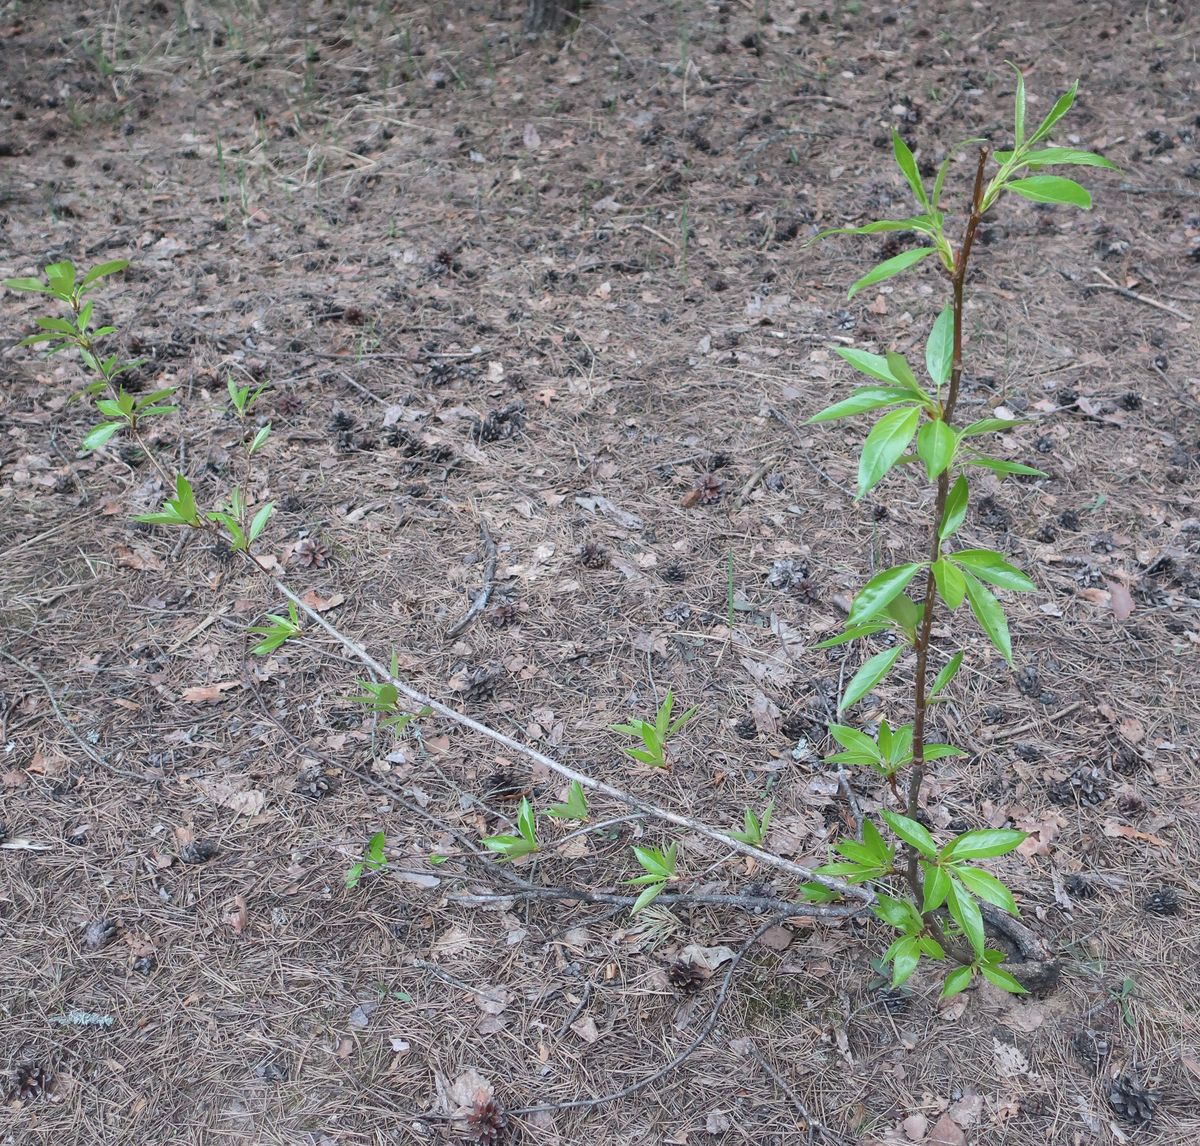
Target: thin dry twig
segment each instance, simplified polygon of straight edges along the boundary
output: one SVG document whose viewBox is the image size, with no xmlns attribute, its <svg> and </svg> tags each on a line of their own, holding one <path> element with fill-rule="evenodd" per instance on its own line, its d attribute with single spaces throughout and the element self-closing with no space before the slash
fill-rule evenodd
<svg viewBox="0 0 1200 1146">
<path fill-rule="evenodd" d="M 494 589 L 497 560 L 497 549 L 485 520 L 481 516 L 480 529 L 485 555 L 484 582 L 464 616 L 446 631 L 447 638 L 455 638 L 468 627 L 486 608 Z"/>
<path fill-rule="evenodd" d="M 624 791 L 568 766 L 424 694 L 394 676 L 359 644 L 339 630 L 282 582 L 271 576 L 249 556 L 249 561 L 269 578 L 275 589 L 289 600 L 315 624 L 327 632 L 345 649 L 382 679 L 388 681 L 407 699 L 485 737 L 565 778 L 635 809 L 649 816 L 692 831 L 744 855 L 751 856 L 764 865 L 786 872 L 806 882 L 815 882 L 844 896 L 868 904 L 876 902 L 874 894 L 868 890 L 815 872 L 811 869 L 745 843 L 692 818 L 641 800 Z"/>
<path fill-rule="evenodd" d="M 1192 317 L 1179 309 L 1141 293 L 1115 283 L 1107 274 L 1097 268 L 1093 269 L 1105 282 L 1085 284 L 1087 290 L 1106 290 L 1132 300 L 1165 312 L 1189 322 L 1193 321 Z"/>
</svg>

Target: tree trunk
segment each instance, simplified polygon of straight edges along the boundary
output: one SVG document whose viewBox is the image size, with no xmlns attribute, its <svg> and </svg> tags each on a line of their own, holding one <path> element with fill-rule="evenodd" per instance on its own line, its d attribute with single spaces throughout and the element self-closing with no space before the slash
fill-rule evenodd
<svg viewBox="0 0 1200 1146">
<path fill-rule="evenodd" d="M 527 4 L 524 22 L 524 31 L 528 34 L 539 34 L 550 31 L 560 31 L 570 26 L 577 20 L 582 0 L 527 0 Z"/>
</svg>

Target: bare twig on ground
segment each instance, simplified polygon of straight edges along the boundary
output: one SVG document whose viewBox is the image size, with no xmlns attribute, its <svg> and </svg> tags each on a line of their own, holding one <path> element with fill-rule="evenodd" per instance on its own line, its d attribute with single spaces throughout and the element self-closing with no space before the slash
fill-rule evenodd
<svg viewBox="0 0 1200 1146">
<path fill-rule="evenodd" d="M 486 608 L 494 589 L 497 560 L 497 549 L 485 520 L 480 517 L 480 530 L 485 556 L 485 563 L 483 584 L 464 616 L 446 631 L 447 638 L 455 638 L 468 627 Z"/>
<path fill-rule="evenodd" d="M 1189 322 L 1194 321 L 1192 317 L 1179 309 L 1116 283 L 1106 274 L 1097 268 L 1093 269 L 1105 282 L 1084 284 L 1086 290 L 1106 290 L 1131 300 L 1136 301 L 1167 313 Z"/>
<path fill-rule="evenodd" d="M 762 462 L 751 475 L 741 489 L 734 501 L 734 509 L 741 509 L 754 489 L 763 479 L 777 460 L 777 455 L 771 455 Z"/>
<path fill-rule="evenodd" d="M 828 1141 L 843 1142 L 842 1136 L 832 1132 L 818 1120 L 812 1117 L 793 1089 L 782 1076 L 751 1042 L 749 1049 L 750 1055 L 789 1100 L 807 1129 L 810 1142 L 820 1139 Z"/>
<path fill-rule="evenodd" d="M 639 799 L 624 791 L 568 766 L 424 694 L 394 676 L 353 639 L 345 635 L 283 583 L 269 574 L 250 557 L 249 561 L 269 578 L 275 589 L 362 663 L 391 684 L 407 699 L 487 738 L 567 779 L 633 808 L 649 816 L 692 831 L 741 854 L 751 856 L 766 866 L 784 871 L 806 882 L 814 882 L 838 892 L 845 897 L 869 904 L 875 901 L 875 895 L 867 889 L 816 873 L 811 869 L 742 842 L 697 820 Z"/>
</svg>

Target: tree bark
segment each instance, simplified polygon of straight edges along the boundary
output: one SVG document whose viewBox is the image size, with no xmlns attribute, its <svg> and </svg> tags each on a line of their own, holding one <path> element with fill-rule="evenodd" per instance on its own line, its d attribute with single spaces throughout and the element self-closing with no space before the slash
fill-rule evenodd
<svg viewBox="0 0 1200 1146">
<path fill-rule="evenodd" d="M 546 32 L 564 30 L 576 21 L 582 4 L 582 0 L 527 0 L 527 4 L 524 22 L 524 31 L 528 34 L 540 34 Z"/>
</svg>

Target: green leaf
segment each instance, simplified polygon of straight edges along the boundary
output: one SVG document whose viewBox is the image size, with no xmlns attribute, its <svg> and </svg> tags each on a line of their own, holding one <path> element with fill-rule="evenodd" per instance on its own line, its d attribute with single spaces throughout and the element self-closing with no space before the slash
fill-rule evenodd
<svg viewBox="0 0 1200 1146">
<path fill-rule="evenodd" d="M 911 903 L 880 893 L 872 909 L 873 913 L 886 923 L 907 934 L 915 934 L 921 931 L 924 924 L 919 914 Z"/>
<path fill-rule="evenodd" d="M 34 278 L 20 277 L 3 280 L 3 285 L 7 288 L 14 291 L 23 292 L 50 293 L 50 288 L 44 281 Z"/>
<path fill-rule="evenodd" d="M 588 806 L 585 794 L 581 784 L 577 781 L 572 781 L 568 789 L 568 794 L 566 802 L 552 805 L 547 814 L 553 818 L 583 821 L 588 818 Z"/>
<path fill-rule="evenodd" d="M 995 551 L 984 549 L 960 550 L 951 555 L 951 559 L 960 566 L 964 566 L 981 579 L 1002 588 L 1020 592 L 1032 592 L 1037 588 L 1028 577 L 1006 561 Z"/>
<path fill-rule="evenodd" d="M 953 307 L 947 306 L 938 314 L 926 344 L 925 354 L 927 371 L 938 388 L 947 383 L 951 376 L 953 365 Z"/>
<path fill-rule="evenodd" d="M 932 419 L 922 425 L 917 436 L 917 454 L 925 465 L 928 476 L 932 480 L 937 478 L 952 463 L 958 443 L 958 438 L 954 430 L 941 419 Z"/>
<path fill-rule="evenodd" d="M 1011 892 L 999 879 L 990 873 L 981 869 L 964 865 L 955 865 L 955 875 L 974 895 L 1015 917 L 1019 914 L 1017 905 Z"/>
<path fill-rule="evenodd" d="M 1010 973 L 998 966 L 984 962 L 980 967 L 982 975 L 996 986 L 1010 993 L 1017 994 L 1024 994 L 1028 993 L 1026 988 L 1019 983 Z"/>
<path fill-rule="evenodd" d="M 883 621 L 848 627 L 843 633 L 815 644 L 810 647 L 815 650 L 833 647 L 886 630 L 889 626 Z"/>
<path fill-rule="evenodd" d="M 944 557 L 933 564 L 933 572 L 938 593 L 946 604 L 953 610 L 957 610 L 964 600 L 966 588 L 965 579 L 960 571 Z"/>
<path fill-rule="evenodd" d="M 917 408 L 895 410 L 880 418 L 866 438 L 858 472 L 858 496 L 861 497 L 877 484 L 904 453 L 916 432 L 920 414 Z"/>
<path fill-rule="evenodd" d="M 1024 154 L 1020 164 L 1034 168 L 1056 165 L 1077 165 L 1104 168 L 1120 172 L 1120 168 L 1104 157 L 1088 151 L 1062 147 L 1051 147 Z M 996 151 L 995 157 L 998 163 L 1005 164 L 1011 160 L 1013 152 Z"/>
<path fill-rule="evenodd" d="M 839 713 L 855 703 L 868 693 L 887 675 L 905 648 L 901 644 L 873 656 L 863 665 L 851 680 L 838 706 Z"/>
<path fill-rule="evenodd" d="M 892 137 L 894 154 L 897 164 L 909 185 L 919 205 L 928 209 L 929 201 L 922 182 L 916 161 L 910 149 L 897 131 L 893 128 Z"/>
<path fill-rule="evenodd" d="M 887 351 L 886 360 L 890 369 L 900 385 L 904 387 L 925 404 L 932 407 L 933 403 L 929 396 L 921 386 L 904 356 L 894 351 Z"/>
<path fill-rule="evenodd" d="M 974 455 L 966 459 L 966 464 L 983 467 L 1002 475 L 1015 474 L 1037 477 L 1048 477 L 1045 472 L 1027 465 L 981 455 Z"/>
<path fill-rule="evenodd" d="M 950 971 L 946 977 L 941 995 L 946 998 L 959 994 L 969 986 L 973 972 L 973 968 L 969 966 L 959 966 Z"/>
<path fill-rule="evenodd" d="M 885 809 L 881 814 L 894 833 L 906 843 L 913 847 L 925 858 L 932 859 L 938 855 L 937 846 L 929 832 L 918 822 L 908 817 Z"/>
<path fill-rule="evenodd" d="M 76 327 L 65 319 L 50 317 L 39 317 L 34 320 L 37 326 L 45 330 L 72 336 L 76 334 Z"/>
<path fill-rule="evenodd" d="M 918 571 L 924 567 L 922 563 L 910 563 L 882 571 L 871 578 L 855 597 L 848 619 L 848 624 L 858 624 L 868 620 L 886 608 L 889 603 L 906 588 Z"/>
<path fill-rule="evenodd" d="M 657 898 L 665 888 L 666 883 L 661 881 L 647 885 L 637 898 L 631 909 L 631 914 L 637 914 Z"/>
<path fill-rule="evenodd" d="M 908 635 L 910 642 L 915 639 L 915 629 L 921 615 L 920 608 L 905 594 L 899 594 L 887 606 L 885 612 Z"/>
<path fill-rule="evenodd" d="M 946 900 L 949 892 L 950 882 L 948 875 L 942 868 L 927 864 L 922 864 L 925 876 L 923 904 L 921 910 L 924 915 L 938 909 Z"/>
<path fill-rule="evenodd" d="M 129 264 L 128 260 L 120 259 L 100 264 L 88 271 L 78 285 L 82 290 L 88 287 L 99 279 L 125 270 Z"/>
<path fill-rule="evenodd" d="M 268 423 L 258 430 L 249 448 L 248 452 L 251 456 L 258 451 L 268 438 L 271 432 L 271 425 Z"/>
<path fill-rule="evenodd" d="M 972 860 L 1002 856 L 1015 850 L 1027 837 L 1027 833 L 1012 829 L 982 829 L 965 832 L 946 845 L 942 852 L 943 859 Z"/>
<path fill-rule="evenodd" d="M 862 827 L 863 846 L 867 848 L 869 854 L 883 867 L 891 866 L 894 856 L 894 850 L 885 840 L 873 823 L 868 819 L 864 819 Z"/>
<path fill-rule="evenodd" d="M 869 352 L 853 348 L 835 347 L 833 351 L 858 371 L 878 380 L 894 386 L 903 385 L 893 374 L 886 358 Z"/>
<path fill-rule="evenodd" d="M 831 736 L 843 747 L 853 752 L 862 754 L 870 759 L 877 760 L 881 759 L 879 747 L 873 739 L 861 731 L 851 727 L 835 724 L 829 724 L 828 729 Z"/>
<path fill-rule="evenodd" d="M 958 923 L 978 958 L 983 958 L 985 938 L 981 912 L 977 900 L 960 884 L 951 876 L 947 904 L 951 915 Z"/>
<path fill-rule="evenodd" d="M 1014 65 L 1009 62 L 1016 74 L 1014 130 L 1015 146 L 1019 149 L 1024 142 L 1025 136 L 1026 104 L 1026 94 L 1023 73 Z"/>
<path fill-rule="evenodd" d="M 964 574 L 966 581 L 966 593 L 972 611 L 980 625 L 993 644 L 1001 652 L 1009 666 L 1013 664 L 1010 636 L 1007 621 L 998 601 L 986 587 L 969 572 Z"/>
<path fill-rule="evenodd" d="M 810 882 L 800 885 L 798 891 L 805 902 L 822 904 L 836 901 L 839 897 L 839 893 L 833 889 L 827 888 L 820 884 Z"/>
<path fill-rule="evenodd" d="M 830 421 L 855 415 L 872 410 L 903 403 L 910 403 L 911 399 L 904 391 L 891 388 L 861 388 L 852 395 L 808 418 L 804 424 L 811 424 Z"/>
<path fill-rule="evenodd" d="M 1067 92 L 1062 95 L 1034 133 L 1030 137 L 1028 142 L 1031 145 L 1043 139 L 1072 106 L 1078 89 L 1078 81 L 1076 81 Z"/>
<path fill-rule="evenodd" d="M 993 418 L 985 418 L 972 423 L 963 428 L 959 433 L 961 438 L 965 438 L 993 432 L 998 432 L 1028 423 L 1028 420 L 1024 420 Z"/>
<path fill-rule="evenodd" d="M 924 747 L 923 754 L 925 761 L 932 761 L 949 757 L 959 757 L 968 755 L 965 751 L 949 744 L 941 743 L 926 743 Z"/>
<path fill-rule="evenodd" d="M 895 946 L 893 957 L 893 969 L 892 984 L 893 988 L 900 986 L 914 973 L 917 968 L 921 954 L 918 941 L 915 937 L 907 936 L 899 941 Z"/>
<path fill-rule="evenodd" d="M 268 503 L 257 511 L 251 523 L 249 531 L 249 541 L 252 542 L 260 535 L 271 515 L 274 508 L 274 503 Z"/>
<path fill-rule="evenodd" d="M 1076 206 L 1086 210 L 1091 208 L 1092 202 L 1091 196 L 1087 189 L 1072 180 L 1057 176 L 1043 175 L 1036 175 L 1008 182 L 1005 187 L 1032 201 L 1046 203 L 1058 203 Z"/>
<path fill-rule="evenodd" d="M 109 422 L 99 424 L 91 429 L 81 442 L 80 449 L 84 452 L 91 452 L 105 445 L 123 426 L 124 422 Z"/>
<path fill-rule="evenodd" d="M 53 291 L 69 297 L 76 280 L 76 270 L 72 262 L 64 260 L 47 266 L 43 269 Z"/>
<path fill-rule="evenodd" d="M 826 229 L 815 236 L 811 241 L 815 242 L 829 236 L 842 234 L 857 235 L 914 230 L 929 234 L 933 234 L 935 229 L 932 217 L 928 214 L 921 214 L 910 218 L 895 220 L 879 220 L 855 227 L 843 227 Z"/>
<path fill-rule="evenodd" d="M 906 251 L 879 264 L 859 279 L 849 288 L 848 297 L 852 299 L 862 289 L 897 275 L 910 268 L 929 255 L 934 253 L 934 247 L 922 247 Z"/>
<path fill-rule="evenodd" d="M 536 832 L 534 816 L 531 805 L 527 797 L 523 797 L 518 809 L 517 820 L 519 831 L 526 841 L 536 848 Z"/>
<path fill-rule="evenodd" d="M 645 846 L 634 846 L 633 851 L 639 863 L 650 876 L 659 879 L 665 879 L 673 875 L 675 868 L 677 844 L 673 843 L 665 853 L 657 848 Z"/>
</svg>

